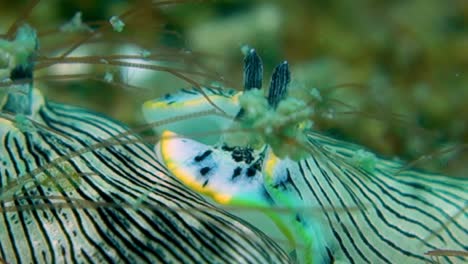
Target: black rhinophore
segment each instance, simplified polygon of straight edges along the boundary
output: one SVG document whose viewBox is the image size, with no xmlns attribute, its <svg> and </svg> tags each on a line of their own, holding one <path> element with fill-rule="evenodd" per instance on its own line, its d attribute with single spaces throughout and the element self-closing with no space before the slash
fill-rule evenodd
<svg viewBox="0 0 468 264">
<path fill-rule="evenodd" d="M 287 87 L 289 83 L 291 78 L 290 73 L 288 62 L 284 61 L 275 68 L 272 75 L 267 99 L 269 104 L 272 108 L 276 108 L 279 102 L 286 97 L 287 91 Z M 256 52 L 255 49 L 250 49 L 248 53 L 244 59 L 244 90 L 247 91 L 253 89 L 262 89 L 263 70 L 263 66 L 261 58 Z M 236 117 L 239 118 L 244 114 L 242 108 Z"/>
<path fill-rule="evenodd" d="M 244 59 L 244 88 L 246 91 L 252 89 L 262 89 L 263 69 L 263 64 L 261 59 L 256 52 L 255 49 L 250 49 L 248 53 Z"/>
<path fill-rule="evenodd" d="M 287 92 L 287 87 L 290 81 L 290 75 L 289 66 L 286 60 L 284 62 L 277 66 L 273 72 L 269 89 L 268 98 L 268 103 L 272 108 L 276 108 L 279 102 L 286 96 Z"/>
</svg>

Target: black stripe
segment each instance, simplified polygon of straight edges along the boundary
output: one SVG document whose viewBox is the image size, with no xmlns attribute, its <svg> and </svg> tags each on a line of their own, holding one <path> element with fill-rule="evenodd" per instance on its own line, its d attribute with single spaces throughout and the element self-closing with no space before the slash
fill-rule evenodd
<svg viewBox="0 0 468 264">
<path fill-rule="evenodd" d="M 21 170 L 19 167 L 18 161 L 16 158 L 17 155 L 13 154 L 13 150 L 17 147 L 13 145 L 15 144 L 10 144 L 11 140 L 10 137 L 13 137 L 11 131 L 8 131 L 5 137 L 5 144 L 7 152 L 11 161 L 14 165 L 15 172 L 18 178 L 22 176 Z M 37 263 L 37 258 L 36 260 L 35 256 L 32 243 L 25 221 L 25 217 L 24 212 L 19 211 L 21 212 L 17 212 L 17 214 L 18 220 L 22 228 L 28 247 L 30 253 L 32 258 L 33 258 L 33 263 Z M 20 205 L 19 201 L 15 198 L 14 201 L 15 206 L 19 207 Z M 15 249 L 17 245 L 18 244 L 14 244 Z M 26 189 L 22 188 L 20 189 L 24 190 Z"/>
<path fill-rule="evenodd" d="M 115 260 L 108 255 L 108 251 L 101 247 L 92 237 L 97 238 L 96 234 L 90 235 L 86 232 L 83 231 L 88 230 L 83 226 L 80 212 L 76 209 L 71 209 L 75 216 L 78 221 L 79 229 L 86 238 L 89 243 L 106 259 L 107 263 L 113 263 Z M 86 216 L 87 222 L 91 224 L 100 236 L 99 238 L 101 239 L 108 245 L 115 250 L 120 259 L 127 259 L 120 250 L 100 227 L 102 226 L 95 222 L 95 217 L 90 215 L 87 209 L 80 209 Z M 55 142 L 49 142 L 50 139 L 47 137 L 43 137 L 43 142 L 48 144 L 51 149 L 53 149 L 60 157 L 67 154 L 61 150 L 57 148 L 56 141 L 60 141 L 59 137 L 54 139 Z M 84 200 L 93 201 L 89 197 L 82 192 L 81 188 L 75 190 Z M 69 160 L 69 164 L 78 172 L 80 171 L 79 166 L 76 165 L 74 160 Z M 82 181 L 89 183 L 85 176 Z M 64 145 L 61 141 L 60 147 Z M 93 172 L 97 173 L 96 171 Z"/>
<path fill-rule="evenodd" d="M 101 216 L 100 220 L 104 222 L 108 228 L 112 231 L 114 235 L 120 237 L 124 244 L 131 244 L 128 246 L 132 249 L 132 252 L 140 253 L 140 249 L 133 247 L 134 241 L 128 241 L 116 231 L 113 224 L 107 220 L 108 218 L 101 209 L 96 209 L 97 213 Z M 109 197 L 106 193 L 102 191 L 90 180 L 84 178 L 81 180 L 87 181 L 88 185 L 95 191 L 99 193 L 99 197 L 104 198 L 107 202 L 111 203 L 116 202 Z M 118 187 L 120 192 L 128 192 L 122 186 L 113 184 L 112 182 L 108 181 L 106 177 L 99 173 L 99 171 L 94 170 L 94 172 L 102 176 L 101 180 L 102 179 L 107 181 L 106 182 L 114 187 Z M 119 246 L 115 243 L 119 243 L 114 240 L 116 242 L 112 243 L 114 247 L 119 254 L 121 250 L 121 246 Z M 89 168 L 93 167 L 91 162 L 87 161 L 86 157 L 81 157 L 83 161 L 87 164 Z M 84 194 L 81 195 L 86 198 L 84 200 L 92 200 Z M 145 257 L 147 256 L 138 255 L 144 258 L 147 262 L 151 261 Z M 122 226 L 121 222 L 114 219 L 118 225 Z M 99 233 L 99 230 L 101 234 L 105 233 L 100 227 L 98 231 Z M 58 130 L 59 131 L 64 134 L 67 132 Z M 95 227 L 100 225 L 95 222 Z M 72 145 L 67 148 L 73 149 Z M 63 143 L 66 147 L 69 144 Z M 127 230 L 124 226 L 122 230 Z M 94 157 L 99 157 L 99 155 L 95 155 Z M 108 241 L 112 240 L 110 237 Z M 111 212 L 111 216 L 114 216 Z M 55 127 L 51 126 L 57 129 L 59 129 Z M 70 134 L 69 136 L 74 136 Z M 77 140 L 77 138 L 74 139 Z M 113 219 L 113 217 L 110 218 Z"/>
<path fill-rule="evenodd" d="M 48 260 L 52 263 L 55 263 L 55 256 L 53 253 L 54 248 L 45 228 L 42 219 L 36 210 L 31 210 L 30 212 L 35 217 L 36 223 L 39 228 L 43 238 L 45 238 L 48 249 L 50 254 L 51 260 Z M 36 154 L 32 149 L 31 143 L 28 139 L 29 134 L 25 134 L 25 146 L 27 149 L 28 153 L 33 158 L 35 162 L 35 166 L 37 167 L 41 166 L 40 158 Z M 26 163 L 26 159 L 21 153 L 21 157 L 25 162 L 27 168 L 26 170 L 29 174 L 33 169 L 27 161 Z M 38 185 L 36 189 L 41 196 L 45 196 L 44 191 Z M 73 248 L 70 242 L 70 237 L 66 233 L 66 239 L 71 250 L 73 253 Z M 32 207 L 35 206 L 33 202 L 28 199 Z M 15 143 L 19 148 L 19 142 L 15 139 Z M 26 190 L 25 195 L 29 194 Z M 63 227 L 61 224 L 61 228 L 63 232 Z M 59 217 L 55 218 L 59 221 Z"/>
<path fill-rule="evenodd" d="M 404 231 L 389 223 L 375 204 L 373 204 L 373 208 L 375 211 L 379 219 L 386 225 L 392 229 L 410 238 L 416 238 L 421 243 L 432 249 L 437 248 L 433 245 L 428 243 L 419 237 L 413 234 Z M 429 231 L 431 230 L 428 227 L 421 223 L 414 220 L 409 219 L 399 214 L 392 209 L 388 206 L 382 200 L 374 191 L 367 187 L 369 185 L 364 183 L 357 177 L 351 177 L 350 175 L 349 179 L 354 178 L 359 181 L 363 185 L 366 190 L 374 195 L 376 199 L 380 201 L 381 205 L 386 209 L 391 212 L 396 216 L 409 222 L 414 223 L 420 226 Z M 378 232 L 378 228 L 373 225 L 371 220 L 365 216 L 366 220 L 379 238 L 384 241 L 393 248 L 401 252 L 406 255 L 417 258 L 427 260 L 427 259 L 406 250 L 396 245 L 394 242 L 387 239 L 382 235 Z M 375 201 L 367 195 L 367 194 L 358 187 L 362 195 L 371 201 Z M 344 171 L 347 176 L 349 176 L 348 172 Z"/>
<path fill-rule="evenodd" d="M 43 108 L 35 120 L 58 132 L 60 136 L 55 136 L 53 131 L 39 129 L 36 133 L 27 133 L 28 139 L 18 137 L 12 153 L 5 155 L 12 160 L 10 168 L 11 172 L 2 168 L 1 175 L 2 184 L 16 179 L 23 173 L 45 166 L 55 167 L 54 172 L 45 170 L 39 172 L 52 178 L 52 187 L 48 184 L 29 188 L 21 190 L 29 197 L 16 202 L 16 206 L 23 204 L 32 207 L 43 204 L 52 206 L 60 200 L 43 198 L 53 193 L 59 194 L 65 199 L 70 198 L 93 202 L 123 203 L 126 207 L 108 208 L 75 208 L 70 200 L 71 208 L 43 210 L 42 214 L 39 210 L 25 210 L 37 226 L 27 224 L 21 228 L 31 236 L 27 240 L 43 238 L 45 245 L 33 249 L 32 257 L 36 257 L 37 261 L 65 261 L 76 262 L 81 255 L 81 261 L 99 260 L 110 263 L 119 259 L 129 261 L 152 261 L 165 262 L 170 261 L 183 262 L 194 261 L 227 262 L 238 259 L 260 262 L 286 257 L 271 240 L 254 232 L 252 238 L 245 236 L 245 227 L 223 213 L 208 206 L 214 213 L 199 211 L 194 219 L 200 227 L 210 223 L 211 229 L 194 229 L 193 224 L 188 225 L 175 209 L 168 206 L 180 206 L 185 210 L 190 208 L 197 209 L 208 204 L 199 199 L 199 195 L 189 190 L 174 178 L 168 174 L 166 169 L 154 158 L 154 154 L 147 144 L 135 142 L 130 144 L 124 142 L 120 145 L 109 145 L 87 151 L 86 149 L 105 140 L 107 136 L 113 137 L 125 132 L 125 128 L 90 113 L 69 107 L 51 104 L 51 109 Z M 60 176 L 62 166 L 68 166 L 77 173 L 94 173 L 98 175 L 82 176 L 79 180 Z M 51 217 L 56 221 L 54 235 L 62 241 L 57 248 L 53 248 L 51 232 L 44 227 Z M 8 233 L 21 231 L 20 222 L 17 229 L 12 227 L 13 221 L 23 220 L 19 213 L 12 214 L 20 218 L 8 219 L 4 213 Z M 7 255 L 9 261 L 22 261 L 20 252 L 13 253 L 6 251 L 1 255 Z M 145 198 L 136 210 L 127 206 L 141 198 Z M 214 242 L 206 241 L 206 234 L 224 237 Z M 138 139 L 138 136 L 128 135 L 121 141 Z M 72 186 L 76 182 L 75 190 L 64 190 L 65 186 Z M 23 169 L 22 160 L 26 166 L 25 172 L 17 173 Z M 18 241 L 6 238 L 16 246 Z M 71 223 L 75 226 L 67 231 Z M 199 251 L 200 245 L 203 249 L 204 254 Z M 68 135 L 71 140 L 60 135 Z M 60 177 L 60 182 L 56 181 L 55 177 Z M 2 136 L 4 140 L 7 132 Z"/>
<path fill-rule="evenodd" d="M 169 188 L 170 192 L 164 193 L 164 196 L 168 196 L 176 201 L 182 198 L 185 200 L 189 199 L 193 199 L 192 193 L 187 191 L 183 192 L 177 188 L 173 185 L 165 184 L 165 187 Z M 98 142 L 102 139 L 99 138 L 95 138 L 93 134 L 81 129 L 77 127 L 72 127 L 67 124 L 63 122 L 59 122 L 56 120 L 51 121 L 51 122 L 59 124 L 64 127 L 69 127 L 73 133 L 80 132 L 84 135 L 86 135 L 94 140 Z M 143 177 L 139 178 L 131 177 L 128 175 L 120 175 L 130 180 L 135 180 L 134 184 L 141 185 L 141 178 L 147 178 L 147 177 L 138 173 Z M 124 164 L 125 164 L 124 168 L 133 164 L 134 158 L 139 156 L 134 155 L 131 159 L 125 160 Z M 147 172 L 141 166 L 137 166 L 137 171 L 142 172 Z M 59 130 L 65 134 L 73 137 L 75 135 L 63 130 Z M 123 147 L 126 151 L 132 149 L 128 146 L 124 144 L 119 146 Z M 169 181 L 165 178 L 163 184 Z M 145 164 L 150 164 L 147 159 Z M 99 127 L 99 125 L 92 124 L 96 127 Z M 60 117 L 67 116 L 62 114 L 61 114 Z M 113 136 L 110 132 L 108 136 Z M 148 183 L 151 179 L 147 179 Z M 140 181 L 137 181 L 138 178 Z M 100 122 L 101 124 L 104 122 Z M 150 172 L 147 173 L 150 174 Z M 134 146 L 136 145 L 131 145 Z"/>
<path fill-rule="evenodd" d="M 62 133 L 67 133 L 64 131 L 59 131 Z M 65 124 L 61 124 L 65 126 L 67 125 Z M 96 157 L 99 157 L 99 155 L 96 155 Z M 81 132 L 86 133 L 84 131 Z M 55 126 L 50 125 L 53 127 Z M 101 160 L 101 161 L 105 162 L 102 160 Z M 95 186 L 94 188 L 96 188 Z M 56 127 L 56 129 L 57 129 L 57 128 Z M 71 135 L 70 134 L 70 136 L 71 136 Z"/>
<path fill-rule="evenodd" d="M 327 212 L 327 210 L 315 190 L 310 184 L 306 177 L 305 172 L 301 164 L 302 162 L 306 164 L 307 168 L 309 166 L 308 165 L 306 161 L 301 161 L 297 163 L 298 165 L 299 170 L 304 180 L 304 181 L 315 198 L 315 199 L 320 206 L 323 212 Z M 346 246 L 345 247 L 344 242 L 340 235 L 336 230 L 335 228 L 331 228 L 332 233 L 337 240 L 339 244 L 341 249 L 347 258 L 352 264 L 356 263 L 354 259 L 352 257 Z M 328 213 L 325 213 L 325 217 L 327 218 L 328 224 L 331 227 L 333 226 L 333 222 Z M 334 217 L 339 219 L 338 215 L 334 214 Z M 346 227 L 342 225 L 340 226 L 344 229 L 346 229 Z M 334 210 L 334 206 L 331 204 L 332 209 Z M 310 174 L 311 173 L 312 173 L 310 169 L 309 167 Z M 341 220 L 337 222 L 341 223 Z M 347 234 L 346 230 L 345 233 Z"/>
<path fill-rule="evenodd" d="M 406 208 L 413 209 L 423 214 L 429 218 L 437 222 L 442 227 L 443 227 L 447 234 L 451 237 L 454 242 L 460 246 L 465 246 L 461 242 L 456 239 L 448 227 L 446 227 L 445 223 L 436 217 L 430 214 L 418 207 L 401 202 L 401 200 L 393 196 L 388 190 L 390 190 L 398 194 L 402 197 L 408 197 L 414 200 L 416 200 L 424 204 L 429 207 L 433 208 L 443 215 L 448 219 L 451 219 L 444 210 L 438 207 L 433 203 L 428 202 L 415 195 L 404 193 L 397 189 L 391 186 L 386 184 L 380 180 L 376 179 L 373 177 L 368 177 L 366 178 L 374 182 L 374 179 L 381 182 L 385 187 L 384 188 L 377 184 L 379 188 L 385 195 Z M 458 227 L 466 232 L 466 229 L 462 228 L 457 222 L 452 222 Z"/>
<path fill-rule="evenodd" d="M 358 234 L 360 239 L 364 242 L 365 245 L 383 261 L 387 263 L 391 263 L 387 258 L 383 256 L 381 252 L 376 249 L 367 239 L 365 235 L 360 230 L 355 220 L 350 213 L 346 209 L 347 216 L 351 221 L 354 226 L 353 226 Z M 331 189 L 335 195 L 338 199 L 340 203 L 340 208 L 347 208 L 337 191 L 326 177 L 324 177 L 325 181 L 328 182 L 329 186 L 328 190 L 325 189 L 321 185 L 316 178 L 320 175 L 315 175 L 312 177 L 316 183 L 318 188 L 322 191 L 323 195 L 330 205 L 333 204 L 330 198 L 327 193 Z M 354 239 L 341 221 L 339 216 L 336 212 L 334 204 L 332 207 L 333 209 L 332 214 L 335 215 L 352 245 L 358 253 L 360 257 L 368 263 L 370 263 L 369 259 L 362 253 L 360 249 L 355 243 Z M 306 166 L 312 174 L 312 171 L 308 163 L 309 160 L 312 160 L 317 168 L 321 168 L 318 163 L 313 157 L 305 161 Z M 324 172 L 321 170 L 321 174 Z"/>
</svg>

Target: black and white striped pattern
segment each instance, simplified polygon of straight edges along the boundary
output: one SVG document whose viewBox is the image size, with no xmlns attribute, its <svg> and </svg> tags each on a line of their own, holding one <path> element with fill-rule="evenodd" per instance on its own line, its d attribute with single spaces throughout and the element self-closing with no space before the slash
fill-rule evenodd
<svg viewBox="0 0 468 264">
<path fill-rule="evenodd" d="M 82 150 L 114 137 L 126 131 L 126 127 L 106 117 L 82 109 L 60 104 L 46 103 L 34 116 L 34 120 L 51 130 L 39 128 L 35 131 L 25 132 L 18 130 L 13 122 L 0 118 L 0 259 L 9 263 L 230 263 L 283 263 L 289 261 L 287 255 L 271 240 L 246 223 L 215 208 L 173 178 L 155 158 L 150 148 L 142 142 L 96 147 L 89 151 Z M 127 136 L 121 141 L 138 141 L 138 136 Z M 65 157 L 75 152 L 75 157 L 54 162 L 58 157 Z M 36 169 L 51 163 L 55 164 L 42 172 Z M 27 174 L 35 170 L 39 172 L 33 179 Z"/>
<path fill-rule="evenodd" d="M 457 257 L 440 257 L 438 260 L 424 254 L 430 250 L 444 249 L 468 251 L 468 221 L 467 217 L 468 195 L 468 179 L 450 177 L 411 170 L 400 171 L 405 167 L 403 163 L 377 158 L 375 170 L 368 172 L 351 163 L 353 155 L 362 147 L 312 132 L 308 135 L 311 157 L 296 163 L 290 160 L 282 160 L 287 164 L 283 164 L 292 179 L 284 183 L 285 189 L 294 190 L 288 193 L 307 208 L 304 217 L 321 222 L 325 239 L 329 241 L 322 250 L 323 260 L 342 261 L 349 263 L 431 263 L 439 260 L 443 263 L 464 263 L 467 258 Z M 255 225 L 261 227 L 263 223 L 250 222 Z M 200 92 L 193 90 L 200 96 Z"/>
<path fill-rule="evenodd" d="M 324 235 L 329 240 L 322 252 L 327 252 L 331 259 L 354 263 L 430 263 L 435 260 L 424 254 L 429 251 L 439 249 L 468 251 L 468 230 L 467 207 L 468 179 L 452 178 L 409 170 L 400 172 L 403 164 L 378 158 L 375 170 L 370 172 L 357 168 L 349 161 L 355 152 L 361 148 L 357 146 L 317 134 L 312 133 L 308 137 L 312 156 L 298 162 L 287 160 L 285 166 L 294 177 L 288 184 L 292 184 L 296 193 L 296 197 L 312 208 L 308 217 L 321 222 Z M 467 260 L 460 257 L 440 257 L 441 263 L 462 263 Z"/>
</svg>

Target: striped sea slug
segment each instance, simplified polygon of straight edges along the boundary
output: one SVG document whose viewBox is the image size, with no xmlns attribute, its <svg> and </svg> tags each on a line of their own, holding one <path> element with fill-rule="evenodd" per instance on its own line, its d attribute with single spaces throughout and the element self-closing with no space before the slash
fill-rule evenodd
<svg viewBox="0 0 468 264">
<path fill-rule="evenodd" d="M 224 113 L 214 113 L 194 119 L 190 122 L 157 127 L 156 131 L 162 134 L 161 141 L 155 146 L 155 152 L 171 173 L 193 189 L 224 205 L 253 207 L 269 216 L 284 236 L 286 250 L 300 263 L 425 263 L 434 261 L 433 256 L 439 254 L 441 263 L 461 263 L 466 261 L 468 236 L 467 221 L 467 200 L 468 183 L 466 178 L 454 178 L 407 169 L 403 163 L 380 158 L 361 147 L 328 137 L 311 129 L 310 123 L 313 116 L 313 103 L 321 100 L 316 91 L 289 86 L 290 76 L 287 62 L 282 63 L 273 71 L 267 96 L 261 91 L 263 70 L 261 60 L 253 49 L 246 55 L 244 69 L 244 92 L 224 91 L 209 89 L 204 90 L 212 102 L 220 106 Z M 147 120 L 153 122 L 165 117 L 175 117 L 179 114 L 203 112 L 213 108 L 197 89 L 181 91 L 146 103 L 143 110 Z M 250 218 L 251 223 L 260 228 L 266 225 L 265 218 Z M 220 130 L 225 131 L 216 138 L 203 139 L 202 129 L 207 135 Z M 273 237 L 279 233 L 271 229 L 263 228 L 266 233 Z M 191 135 L 199 140 L 190 139 Z"/>
<path fill-rule="evenodd" d="M 86 109 L 49 101 L 42 96 L 40 86 L 34 76 L 35 70 L 58 63 L 71 62 L 100 63 L 103 59 L 107 65 L 132 65 L 121 60 L 126 56 L 107 56 L 80 58 L 69 58 L 67 53 L 52 58 L 41 52 L 36 30 L 26 24 L 15 23 L 0 41 L 0 57 L 8 63 L 2 64 L 1 79 L 2 91 L 6 92 L 1 102 L 0 125 L 0 262 L 13 263 L 254 263 L 290 263 L 290 257 L 270 238 L 251 225 L 211 205 L 172 176 L 162 163 L 157 159 L 146 141 L 127 126 L 110 118 Z M 101 34 L 104 28 L 86 28 L 84 35 L 71 45 L 76 47 Z M 180 74 L 175 69 L 163 68 L 175 74 Z M 131 11 L 119 17 L 129 19 Z"/>
<path fill-rule="evenodd" d="M 226 129 L 247 131 L 246 126 L 234 127 L 227 117 L 235 117 L 239 108 L 237 104 L 240 94 L 231 91 L 207 88 L 189 89 L 159 100 L 158 115 L 167 117 L 172 112 L 174 118 L 158 123 L 157 131 L 166 129 L 185 132 L 186 138 L 167 133 L 156 149 L 161 158 L 155 159 L 150 147 L 124 125 L 85 109 L 44 101 L 37 90 L 33 90 L 32 105 L 34 109 L 31 114 L 17 114 L 17 107 L 11 107 L 14 113 L 2 113 L 2 155 L 10 167 L 1 171 L 1 188 L 2 209 L 0 232 L 0 257 L 10 262 L 125 262 L 230 262 L 271 263 L 294 261 L 377 262 L 390 261 L 410 263 L 436 260 L 435 256 L 454 256 L 437 258 L 442 262 L 459 262 L 466 249 L 466 206 L 463 202 L 466 195 L 466 182 L 412 171 L 401 171 L 401 164 L 379 158 L 362 148 L 309 131 L 299 144 L 293 140 L 281 145 L 284 135 L 260 138 L 251 133 L 244 134 L 261 148 L 249 152 L 237 146 L 239 138 L 227 139 L 232 145 L 219 148 L 219 136 L 232 136 Z M 272 236 L 266 237 L 255 229 L 211 205 L 175 179 L 174 175 L 198 192 L 210 195 L 219 202 L 235 205 L 229 210 L 261 211 L 273 219 L 282 232 L 275 233 L 262 227 L 267 223 L 256 219 L 250 223 Z M 246 87 L 258 88 L 263 75 L 254 66 L 246 78 Z M 81 60 L 97 64 L 118 64 L 121 57 L 101 56 Z M 290 253 L 289 258 L 271 239 L 283 233 L 286 238 L 277 240 Z M 263 154 L 265 163 L 250 171 L 249 160 L 256 161 Z M 295 121 L 301 133 L 309 126 L 304 118 Z M 191 130 L 197 122 L 208 127 L 196 135 Z M 288 88 L 283 70 L 277 88 Z M 284 158 L 298 149 L 307 151 L 292 159 Z M 249 174 L 257 182 L 240 185 Z M 239 172 L 237 183 L 224 181 Z M 173 146 L 183 146 L 188 151 L 179 153 Z M 49 58 L 36 58 L 46 64 L 54 62 Z M 259 141 L 273 146 L 273 152 L 268 146 L 262 149 Z M 200 164 L 184 164 L 184 157 Z M 256 93 L 252 99 L 257 102 L 264 100 Z M 147 111 L 154 112 L 153 104 L 147 103 Z M 214 132 L 215 136 L 206 139 L 206 131 Z M 206 145 L 195 143 L 194 139 L 205 140 Z M 210 165 L 220 165 L 217 174 Z M 208 113 L 216 113 L 219 119 L 213 119 Z M 269 199 L 261 192 L 265 188 L 269 194 Z M 67 62 L 67 56 L 54 61 Z M 206 175 L 203 181 L 198 178 L 202 173 Z M 25 91 L 31 91 L 30 86 L 24 85 Z M 213 109 L 213 102 L 222 112 Z M 106 80 L 114 82 L 110 74 Z M 25 83 L 18 79 L 13 84 Z M 149 57 L 146 52 L 139 57 Z M 89 33 L 86 23 L 83 29 Z M 282 98 L 274 96 L 279 103 Z"/>
</svg>

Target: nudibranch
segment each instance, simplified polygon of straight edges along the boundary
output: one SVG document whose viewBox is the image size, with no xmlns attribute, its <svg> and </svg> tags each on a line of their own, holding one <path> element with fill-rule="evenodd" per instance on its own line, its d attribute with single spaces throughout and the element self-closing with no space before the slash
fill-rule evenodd
<svg viewBox="0 0 468 264">
<path fill-rule="evenodd" d="M 36 31 L 25 24 L 17 31 L 15 39 L 0 39 L 0 56 L 9 62 L 1 72 L 1 82 L 7 94 L 0 107 L 0 263 L 248 263 L 290 263 L 290 257 L 271 239 L 254 227 L 208 203 L 172 176 L 162 162 L 156 159 L 149 146 L 125 125 L 97 113 L 85 109 L 46 100 L 33 82 L 34 55 L 38 47 Z"/>
<path fill-rule="evenodd" d="M 282 63 L 274 70 L 267 96 L 261 91 L 263 70 L 261 59 L 252 48 L 244 59 L 244 92 L 238 92 L 227 89 L 216 90 L 209 88 L 185 90 L 146 103 L 142 110 L 148 122 L 156 122 L 214 108 L 207 98 L 228 114 L 231 118 L 221 118 L 218 112 L 208 113 L 186 125 L 183 120 L 179 124 L 159 125 L 156 130 L 161 137 L 155 148 L 157 155 L 171 173 L 190 188 L 211 198 L 221 204 L 256 208 L 271 218 L 286 239 L 285 248 L 298 262 L 307 263 L 426 263 L 435 262 L 429 252 L 442 252 L 445 248 L 459 253 L 439 256 L 444 263 L 460 263 L 466 261 L 468 246 L 467 208 L 468 182 L 466 178 L 454 178 L 413 170 L 407 170 L 402 163 L 381 158 L 359 146 L 331 138 L 312 130 L 310 124 L 313 111 L 310 107 L 313 95 L 318 99 L 316 91 L 309 90 L 295 91 L 290 83 L 290 73 L 286 62 Z M 219 130 L 217 138 L 201 141 L 199 131 L 207 132 Z M 265 224 L 264 219 L 249 219 L 250 223 L 262 229 Z M 263 230 L 274 238 L 272 232 Z M 195 137 L 190 136 L 196 130 Z"/>
</svg>

